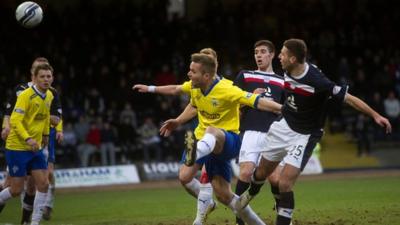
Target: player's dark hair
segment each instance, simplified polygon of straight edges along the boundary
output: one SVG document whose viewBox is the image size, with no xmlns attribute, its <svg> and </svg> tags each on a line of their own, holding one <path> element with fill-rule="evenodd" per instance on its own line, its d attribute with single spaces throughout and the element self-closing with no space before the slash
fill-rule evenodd
<svg viewBox="0 0 400 225">
<path fill-rule="evenodd" d="M 50 65 L 46 63 L 43 64 L 39 64 L 34 70 L 34 76 L 37 76 L 39 71 L 42 70 L 50 70 L 53 75 L 53 71 L 54 71 L 51 65 Z"/>
<path fill-rule="evenodd" d="M 216 72 L 216 59 L 209 55 L 201 53 L 196 53 L 191 55 L 191 61 L 202 65 L 201 70 L 202 73 L 208 73 L 212 76 L 214 76 Z"/>
<path fill-rule="evenodd" d="M 306 44 L 303 40 L 299 39 L 289 39 L 285 41 L 283 45 L 287 48 L 292 55 L 296 57 L 297 61 L 300 63 L 304 63 L 306 58 L 307 52 L 307 48 Z"/>
<path fill-rule="evenodd" d="M 267 40 L 260 40 L 256 42 L 255 41 L 254 48 L 255 48 L 259 46 L 266 46 L 268 48 L 269 52 L 273 53 L 275 52 L 275 48 L 274 44 L 271 41 Z"/>
</svg>

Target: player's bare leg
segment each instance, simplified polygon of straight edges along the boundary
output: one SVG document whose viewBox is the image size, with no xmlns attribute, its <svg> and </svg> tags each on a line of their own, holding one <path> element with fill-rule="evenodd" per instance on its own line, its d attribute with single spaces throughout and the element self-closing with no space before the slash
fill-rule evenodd
<svg viewBox="0 0 400 225">
<path fill-rule="evenodd" d="M 195 177 L 198 171 L 201 167 L 201 165 L 197 164 L 192 165 L 194 166 L 189 167 L 185 165 L 181 165 L 179 172 L 179 181 L 180 181 L 182 185 L 188 193 L 197 199 L 200 189 L 200 183 Z"/>
<path fill-rule="evenodd" d="M 268 176 L 272 174 L 276 167 L 278 166 L 279 162 L 270 161 L 262 157 L 259 165 L 255 171 L 253 176 L 249 190 L 242 194 L 240 197 L 239 205 L 237 206 L 238 208 L 245 207 L 254 197 L 254 196 L 258 194 L 265 181 Z"/>
<path fill-rule="evenodd" d="M 279 180 L 280 174 L 283 168 L 283 165 L 279 164 L 281 165 L 277 166 L 273 173 L 269 176 L 268 177 L 268 181 L 270 184 L 271 188 L 271 192 L 273 196 L 275 201 L 274 210 L 277 210 L 277 206 L 279 202 L 280 197 L 279 186 Z"/>
<path fill-rule="evenodd" d="M 278 213 L 276 221 L 276 225 L 287 225 L 291 224 L 291 221 L 294 209 L 294 198 L 293 187 L 297 179 L 301 172 L 301 170 L 287 163 L 283 168 L 279 180 L 279 185 L 280 197 L 279 202 L 277 205 L 277 209 Z"/>
<path fill-rule="evenodd" d="M 23 190 L 25 177 L 10 177 L 9 180 L 9 186 L 3 189 L 0 193 L 0 208 L 3 209 L 6 202 L 7 201 L 13 197 L 19 196 Z"/>
</svg>

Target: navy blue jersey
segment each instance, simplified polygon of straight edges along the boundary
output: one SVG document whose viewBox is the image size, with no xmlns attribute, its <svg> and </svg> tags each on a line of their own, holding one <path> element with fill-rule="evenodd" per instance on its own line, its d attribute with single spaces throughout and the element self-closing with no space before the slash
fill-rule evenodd
<svg viewBox="0 0 400 225">
<path fill-rule="evenodd" d="M 295 78 L 288 74 L 284 73 L 286 99 L 282 109 L 282 115 L 286 120 L 290 128 L 297 132 L 304 134 L 310 134 L 316 132 L 321 132 L 324 125 L 329 104 L 331 100 L 343 102 L 345 95 L 347 92 L 347 86 L 338 86 L 327 78 L 318 68 L 311 64 L 306 63 L 306 67 L 305 71 L 302 75 Z"/>
<path fill-rule="evenodd" d="M 7 102 L 6 106 L 5 115 L 6 115 L 10 116 L 12 112 L 19 94 L 26 89 L 32 86 L 32 82 L 28 82 L 30 83 L 25 83 L 17 85 L 14 89 L 14 93 L 11 97 Z M 58 94 L 55 88 L 51 87 L 49 89 L 52 93 L 54 97 L 54 98 L 51 105 L 50 111 L 50 115 L 57 116 L 61 118 L 62 113 L 61 102 Z"/>
<path fill-rule="evenodd" d="M 234 84 L 244 90 L 252 93 L 255 89 L 259 88 L 263 88 L 267 90 L 262 96 L 270 99 L 274 101 L 279 103 L 283 103 L 284 97 L 283 93 L 284 91 L 284 81 L 282 77 L 274 73 L 270 73 L 259 71 L 252 71 L 244 70 L 239 73 L 235 79 Z M 241 113 L 242 113 L 240 124 L 240 130 L 243 131 L 250 130 L 254 131 L 267 132 L 272 122 L 276 119 L 278 115 L 271 112 L 267 112 L 258 110 L 250 107 L 244 106 L 246 107 L 242 107 Z"/>
</svg>

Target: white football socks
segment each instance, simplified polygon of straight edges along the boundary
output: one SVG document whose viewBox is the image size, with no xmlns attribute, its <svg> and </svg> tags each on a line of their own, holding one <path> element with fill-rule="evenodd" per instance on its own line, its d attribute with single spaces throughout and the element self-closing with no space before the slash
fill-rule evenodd
<svg viewBox="0 0 400 225">
<path fill-rule="evenodd" d="M 40 222 L 43 213 L 43 209 L 45 206 L 45 204 L 47 196 L 47 192 L 43 193 L 38 191 L 36 191 L 32 216 L 32 223 L 36 223 Z"/>
<path fill-rule="evenodd" d="M 214 135 L 207 133 L 203 136 L 203 138 L 198 141 L 197 144 L 196 155 L 196 159 L 199 159 L 211 153 L 214 149 L 216 143 L 216 139 Z"/>
<path fill-rule="evenodd" d="M 239 198 L 235 193 L 234 196 L 229 204 L 229 208 L 231 208 L 231 210 L 247 224 L 252 225 L 266 225 L 257 215 L 250 207 L 249 205 L 242 209 L 238 208 L 238 204 Z"/>
<path fill-rule="evenodd" d="M 55 186 L 51 184 L 50 184 L 48 188 L 47 196 L 45 204 L 46 208 L 47 207 L 53 208 L 54 202 L 54 198 Z"/>
<path fill-rule="evenodd" d="M 9 189 L 11 188 L 8 187 L 4 189 L 0 192 L 0 205 L 4 205 L 6 202 L 7 201 L 12 198 L 12 197 L 11 193 Z"/>
<path fill-rule="evenodd" d="M 202 220 L 207 212 L 208 207 L 212 207 L 214 203 L 214 201 L 212 197 L 213 195 L 213 190 L 210 182 L 205 184 L 201 184 L 200 189 L 200 191 L 197 200 L 197 211 L 196 218 L 194 224 L 201 224 L 202 222 Z"/>
<path fill-rule="evenodd" d="M 192 179 L 189 183 L 185 184 L 185 187 L 191 191 L 197 196 L 199 195 L 200 189 L 200 183 L 197 179 L 193 178 L 195 179 Z"/>
</svg>

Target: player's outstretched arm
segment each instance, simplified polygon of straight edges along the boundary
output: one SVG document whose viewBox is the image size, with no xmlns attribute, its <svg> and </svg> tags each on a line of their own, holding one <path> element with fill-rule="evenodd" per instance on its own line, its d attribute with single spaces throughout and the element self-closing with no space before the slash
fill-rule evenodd
<svg viewBox="0 0 400 225">
<path fill-rule="evenodd" d="M 271 100 L 269 100 L 265 98 L 260 97 L 257 104 L 256 108 L 260 110 L 274 112 L 272 113 L 280 114 L 281 112 L 282 105 Z"/>
<path fill-rule="evenodd" d="M 176 129 L 180 125 L 185 123 L 196 116 L 197 114 L 197 109 L 194 107 L 189 103 L 186 107 L 184 111 L 175 119 L 170 119 L 164 122 L 161 128 L 160 129 L 160 133 L 161 135 L 166 137 L 170 135 L 172 131 Z"/>
<path fill-rule="evenodd" d="M 135 84 L 132 88 L 132 89 L 142 93 L 154 93 L 166 95 L 177 95 L 182 94 L 182 85 L 172 85 L 158 86 L 139 84 Z"/>
<path fill-rule="evenodd" d="M 382 127 L 384 127 L 386 131 L 386 133 L 391 133 L 392 128 L 390 122 L 384 117 L 379 114 L 363 101 L 357 97 L 347 93 L 345 96 L 344 102 L 345 102 L 355 109 L 368 115 L 374 119 L 376 123 Z"/>
</svg>

